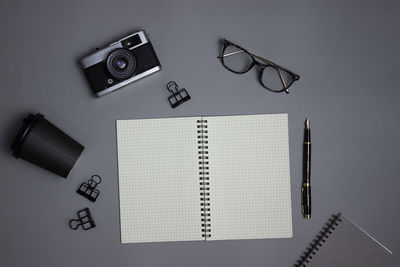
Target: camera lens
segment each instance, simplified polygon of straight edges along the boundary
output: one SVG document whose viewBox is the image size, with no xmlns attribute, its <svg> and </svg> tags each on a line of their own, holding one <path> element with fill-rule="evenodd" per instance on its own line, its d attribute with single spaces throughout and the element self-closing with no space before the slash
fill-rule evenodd
<svg viewBox="0 0 400 267">
<path fill-rule="evenodd" d="M 107 61 L 107 68 L 110 74 L 114 77 L 118 79 L 124 79 L 128 78 L 134 74 L 136 69 L 136 62 L 135 58 L 131 52 L 129 50 L 120 48 L 120 49 L 113 50 L 108 56 Z"/>
<path fill-rule="evenodd" d="M 118 59 L 115 59 L 114 63 L 115 67 L 121 70 L 125 69 L 127 65 L 127 63 L 125 59 L 121 58 L 116 58 Z"/>
</svg>

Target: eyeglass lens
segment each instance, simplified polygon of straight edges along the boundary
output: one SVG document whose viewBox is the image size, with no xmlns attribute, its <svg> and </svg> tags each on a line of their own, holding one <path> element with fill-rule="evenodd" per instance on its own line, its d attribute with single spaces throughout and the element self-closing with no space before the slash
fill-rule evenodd
<svg viewBox="0 0 400 267">
<path fill-rule="evenodd" d="M 252 66 L 253 62 L 253 58 L 247 53 L 241 49 L 235 46 L 231 45 L 228 45 L 223 52 L 223 62 L 225 66 L 225 67 L 234 72 L 239 73 L 243 73 L 247 71 Z"/>
<path fill-rule="evenodd" d="M 284 90 L 290 86 L 294 81 L 294 79 L 293 75 L 286 71 L 273 66 L 266 66 L 262 72 L 261 77 L 261 82 L 263 85 L 271 90 L 276 91 L 280 91 Z"/>
</svg>

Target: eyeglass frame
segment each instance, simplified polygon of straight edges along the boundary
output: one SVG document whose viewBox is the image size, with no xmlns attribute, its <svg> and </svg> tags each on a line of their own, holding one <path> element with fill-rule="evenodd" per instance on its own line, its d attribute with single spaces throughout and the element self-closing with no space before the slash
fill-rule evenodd
<svg viewBox="0 0 400 267">
<path fill-rule="evenodd" d="M 277 64 L 260 56 L 258 56 L 239 46 L 225 39 L 221 40 L 223 47 L 221 51 L 221 55 L 216 57 L 220 59 L 223 66 L 230 71 L 237 74 L 245 74 L 256 65 L 260 68 L 259 75 L 259 81 L 262 86 L 269 91 L 277 93 L 284 92 L 288 94 L 289 92 L 288 88 L 296 81 L 300 79 L 300 76 L 289 70 L 288 69 Z M 224 62 L 224 57 L 230 56 L 239 53 L 243 52 L 247 53 L 251 57 L 253 61 L 247 69 L 241 72 L 235 71 L 229 68 Z M 262 82 L 262 77 L 264 70 L 268 67 L 273 67 L 277 72 L 283 87 L 281 90 L 275 90 L 268 87 Z M 280 71 L 281 70 L 286 71 L 293 78 L 291 82 L 287 84 Z M 225 55 L 224 53 L 227 47 L 233 46 L 243 51 L 238 51 Z M 257 59 L 263 62 L 263 63 L 257 61 Z"/>
</svg>

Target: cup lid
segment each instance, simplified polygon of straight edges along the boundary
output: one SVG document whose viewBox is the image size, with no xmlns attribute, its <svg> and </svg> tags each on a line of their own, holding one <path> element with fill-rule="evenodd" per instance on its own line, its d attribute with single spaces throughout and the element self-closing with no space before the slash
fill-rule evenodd
<svg viewBox="0 0 400 267">
<path fill-rule="evenodd" d="M 15 139 L 14 140 L 12 145 L 13 155 L 17 158 L 19 157 L 21 149 L 23 146 L 27 137 L 28 137 L 31 131 L 34 126 L 40 119 L 44 117 L 44 115 L 39 113 L 35 115 L 34 115 L 30 113 L 29 116 L 23 119 L 23 124 L 20 129 Z"/>
</svg>

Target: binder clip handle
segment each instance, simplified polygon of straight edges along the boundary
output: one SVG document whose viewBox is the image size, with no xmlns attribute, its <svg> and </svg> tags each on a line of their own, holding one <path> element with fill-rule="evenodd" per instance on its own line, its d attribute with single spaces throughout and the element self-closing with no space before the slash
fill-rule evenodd
<svg viewBox="0 0 400 267">
<path fill-rule="evenodd" d="M 171 81 L 167 83 L 167 90 L 171 92 L 173 94 L 178 91 L 178 86 L 176 82 L 175 81 Z"/>
<path fill-rule="evenodd" d="M 81 224 L 81 222 L 78 218 L 78 220 L 72 219 L 70 220 L 69 221 L 69 225 L 70 229 L 75 230 L 77 230 Z M 73 224 L 75 221 L 75 226 L 73 226 Z"/>
<path fill-rule="evenodd" d="M 102 183 L 100 182 L 102 181 L 100 176 L 98 175 L 94 175 L 88 180 L 88 184 L 91 188 L 95 188 L 98 184 Z"/>
</svg>

